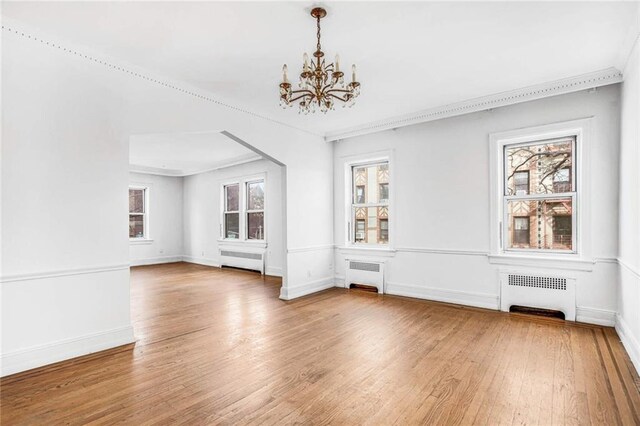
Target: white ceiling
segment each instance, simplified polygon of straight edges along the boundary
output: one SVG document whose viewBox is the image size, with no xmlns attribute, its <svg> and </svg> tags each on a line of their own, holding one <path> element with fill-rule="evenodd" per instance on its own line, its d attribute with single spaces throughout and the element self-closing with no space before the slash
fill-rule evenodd
<svg viewBox="0 0 640 426">
<path fill-rule="evenodd" d="M 308 14 L 311 2 L 46 2 L 42 3 L 4 2 L 2 14 L 56 36 L 208 90 L 222 100 L 320 134 L 416 111 L 604 69 L 623 66 L 628 41 L 638 5 L 633 2 L 456 2 L 452 3 L 400 2 L 331 2 L 325 4 L 329 14 L 323 22 L 323 49 L 331 59 L 337 51 L 345 68 L 354 62 L 358 65 L 362 94 L 354 109 L 336 109 L 326 115 L 299 116 L 296 110 L 283 110 L 278 107 L 278 89 L 282 63 L 287 62 L 292 72 L 299 66 L 303 51 L 311 52 L 315 45 L 315 22 Z"/>
<path fill-rule="evenodd" d="M 261 158 L 259 155 L 219 133 L 184 133 L 182 134 L 156 134 L 134 135 L 130 137 L 130 167 L 132 171 L 147 172 L 172 176 L 184 176 L 257 160 Z"/>
</svg>

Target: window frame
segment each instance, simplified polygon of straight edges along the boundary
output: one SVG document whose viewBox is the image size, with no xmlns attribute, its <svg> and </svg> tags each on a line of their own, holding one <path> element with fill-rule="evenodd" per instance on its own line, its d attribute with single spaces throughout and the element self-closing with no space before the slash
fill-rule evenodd
<svg viewBox="0 0 640 426">
<path fill-rule="evenodd" d="M 143 215 L 143 237 L 129 237 L 129 242 L 137 242 L 150 241 L 149 216 L 149 196 L 150 188 L 148 185 L 136 184 L 128 184 L 128 190 L 143 190 L 143 213 L 138 213 L 129 211 L 128 214 L 129 222 L 132 215 Z"/>
<path fill-rule="evenodd" d="M 381 151 L 373 153 L 355 156 L 344 157 L 344 193 L 345 207 L 344 232 L 345 248 L 379 252 L 395 252 L 394 248 L 396 228 L 395 229 L 394 175 L 394 166 L 393 151 Z M 354 203 L 355 188 L 356 186 L 352 174 L 354 167 L 360 167 L 375 164 L 386 163 L 387 163 L 389 171 L 389 195 L 388 200 L 384 203 L 366 203 L 362 204 Z M 376 243 L 355 242 L 355 227 L 356 225 L 353 210 L 353 206 L 374 207 L 378 205 L 386 206 L 388 210 L 388 240 L 386 244 Z M 380 191 L 377 187 L 375 191 Z"/>
<path fill-rule="evenodd" d="M 590 142 L 592 130 L 592 117 L 490 134 L 490 190 L 491 194 L 490 213 L 490 237 L 491 244 L 490 263 L 519 264 L 518 258 L 524 261 L 538 259 L 541 267 L 545 261 L 565 260 L 586 261 L 584 266 L 578 265 L 574 266 L 580 270 L 590 267 L 585 264 L 591 261 L 591 241 L 590 230 L 585 225 L 590 224 L 591 211 L 590 196 Z M 507 249 L 508 223 L 505 219 L 506 205 L 505 177 L 507 164 L 504 160 L 505 145 L 541 143 L 566 137 L 575 137 L 572 167 L 574 171 L 572 184 L 575 189 L 572 208 L 573 243 L 572 250 L 534 249 Z M 528 194 L 520 198 L 533 199 L 569 198 L 565 192 L 557 194 Z"/>
<path fill-rule="evenodd" d="M 220 182 L 220 197 L 221 201 L 220 208 L 220 225 L 218 241 L 228 243 L 236 243 L 262 245 L 266 245 L 267 241 L 267 226 L 268 206 L 267 187 L 268 185 L 266 173 L 230 179 Z M 237 213 L 234 211 L 226 211 L 226 187 L 237 184 L 239 187 L 238 201 L 239 227 L 239 237 L 236 239 L 226 237 L 225 229 L 226 225 L 226 217 L 225 213 Z M 263 182 L 264 194 L 264 205 L 262 210 L 248 210 L 248 184 L 257 182 Z M 263 212 L 263 239 L 248 239 L 248 213 Z"/>
</svg>

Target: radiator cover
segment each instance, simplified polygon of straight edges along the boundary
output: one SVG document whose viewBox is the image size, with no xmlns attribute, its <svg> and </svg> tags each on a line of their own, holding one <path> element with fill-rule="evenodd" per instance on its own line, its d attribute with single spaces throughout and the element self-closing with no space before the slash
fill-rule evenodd
<svg viewBox="0 0 640 426">
<path fill-rule="evenodd" d="M 260 273 L 264 275 L 265 263 L 264 252 L 252 251 L 246 251 L 234 249 L 220 249 L 220 266 L 229 266 L 259 271 Z"/>
<path fill-rule="evenodd" d="M 345 287 L 349 288 L 351 284 L 359 284 L 373 286 L 377 288 L 379 294 L 384 293 L 384 263 L 366 260 L 358 260 L 346 259 Z"/>
<path fill-rule="evenodd" d="M 501 304 L 501 311 L 508 311 L 514 305 L 546 309 L 557 310 L 564 313 L 566 320 L 575 321 L 576 313 L 576 279 L 559 275 L 543 275 L 526 272 L 500 272 Z"/>
</svg>

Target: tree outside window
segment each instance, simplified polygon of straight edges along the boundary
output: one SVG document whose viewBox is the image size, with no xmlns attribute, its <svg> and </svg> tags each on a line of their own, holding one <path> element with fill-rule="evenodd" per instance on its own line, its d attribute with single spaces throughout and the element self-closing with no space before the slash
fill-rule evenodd
<svg viewBox="0 0 640 426">
<path fill-rule="evenodd" d="M 504 159 L 506 163 L 505 190 L 504 194 L 505 210 L 504 221 L 508 227 L 506 249 L 574 251 L 576 190 L 574 177 L 575 137 L 529 143 L 509 145 L 505 146 Z"/>
</svg>

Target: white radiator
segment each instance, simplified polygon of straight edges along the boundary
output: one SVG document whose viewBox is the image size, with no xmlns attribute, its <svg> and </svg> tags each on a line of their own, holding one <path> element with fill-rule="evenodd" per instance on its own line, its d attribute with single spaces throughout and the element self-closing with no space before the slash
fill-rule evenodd
<svg viewBox="0 0 640 426">
<path fill-rule="evenodd" d="M 563 312 L 566 320 L 575 321 L 576 312 L 575 279 L 561 276 L 550 276 L 526 273 L 501 272 L 500 276 L 501 290 L 501 311 L 508 311 L 512 305 L 555 310 Z"/>
<path fill-rule="evenodd" d="M 346 260 L 345 287 L 349 288 L 351 284 L 358 284 L 372 286 L 376 287 L 380 294 L 384 293 L 384 263 L 380 262 L 363 261 L 355 260 Z"/>
<path fill-rule="evenodd" d="M 220 266 L 229 266 L 253 270 L 259 271 L 260 273 L 264 275 L 265 261 L 263 252 L 253 252 L 233 250 L 220 250 Z"/>
</svg>

